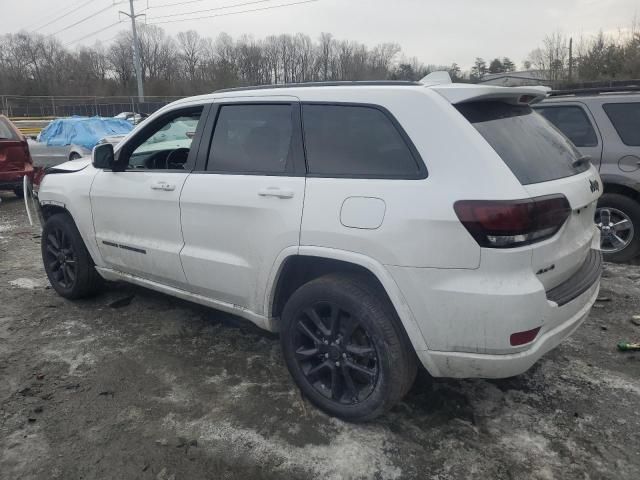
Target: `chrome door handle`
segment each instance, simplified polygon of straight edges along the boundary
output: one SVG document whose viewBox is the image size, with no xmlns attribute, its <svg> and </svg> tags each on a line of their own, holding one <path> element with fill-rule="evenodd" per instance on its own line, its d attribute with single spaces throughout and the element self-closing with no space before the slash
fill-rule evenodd
<svg viewBox="0 0 640 480">
<path fill-rule="evenodd" d="M 286 189 L 282 189 L 275 187 L 268 187 L 258 191 L 258 195 L 264 197 L 275 197 L 283 199 L 289 199 L 294 197 L 294 191 Z"/>
<path fill-rule="evenodd" d="M 156 183 L 151 185 L 151 189 L 156 190 L 168 191 L 172 191 L 176 189 L 175 185 L 164 182 L 158 182 Z"/>
</svg>

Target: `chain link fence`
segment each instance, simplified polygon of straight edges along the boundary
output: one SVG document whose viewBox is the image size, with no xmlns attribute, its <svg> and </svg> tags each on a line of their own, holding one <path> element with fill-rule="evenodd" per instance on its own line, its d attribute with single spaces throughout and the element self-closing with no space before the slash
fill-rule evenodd
<svg viewBox="0 0 640 480">
<path fill-rule="evenodd" d="M 24 96 L 0 95 L 0 113 L 13 118 L 23 117 L 27 118 L 44 117 L 95 116 L 112 117 L 122 112 L 132 112 L 150 114 L 167 104 L 182 97 L 145 97 L 145 102 L 139 102 L 137 97 L 131 96 Z"/>
</svg>

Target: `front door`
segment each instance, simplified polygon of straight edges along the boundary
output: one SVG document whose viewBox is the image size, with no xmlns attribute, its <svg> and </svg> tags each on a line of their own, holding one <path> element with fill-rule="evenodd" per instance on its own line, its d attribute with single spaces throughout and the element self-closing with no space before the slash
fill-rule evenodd
<svg viewBox="0 0 640 480">
<path fill-rule="evenodd" d="M 201 144 L 198 168 L 187 178 L 181 198 L 182 225 L 185 245 L 181 253 L 182 264 L 191 289 L 195 292 L 264 315 L 265 285 L 279 255 L 286 250 L 298 248 L 305 184 L 304 162 L 298 103 L 293 100 L 284 101 L 271 100 L 267 103 L 236 103 L 218 104 L 210 114 L 212 125 L 215 118 L 215 129 L 206 143 L 204 136 Z"/>
<path fill-rule="evenodd" d="M 199 106 L 170 112 L 152 121 L 136 135 L 128 140 L 116 154 L 117 171 L 105 170 L 98 173 L 93 182 L 90 195 L 97 245 L 104 261 L 109 268 L 162 283 L 179 287 L 185 287 L 185 277 L 178 254 L 184 245 L 181 230 L 179 196 L 194 162 L 199 133 L 202 128 L 203 107 Z"/>
</svg>

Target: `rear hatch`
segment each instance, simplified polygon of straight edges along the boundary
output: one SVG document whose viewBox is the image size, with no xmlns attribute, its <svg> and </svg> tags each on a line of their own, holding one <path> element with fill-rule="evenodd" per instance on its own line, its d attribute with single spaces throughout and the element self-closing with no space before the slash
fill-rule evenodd
<svg viewBox="0 0 640 480">
<path fill-rule="evenodd" d="M 494 149 L 524 187 L 536 208 L 525 205 L 539 226 L 537 235 L 527 240 L 515 235 L 511 244 L 506 242 L 498 248 L 522 248 L 531 250 L 533 272 L 548 291 L 566 281 L 579 270 L 588 258 L 592 248 L 599 248 L 594 240 L 597 230 L 594 224 L 594 214 L 597 200 L 603 188 L 596 169 L 576 149 L 571 142 L 544 118 L 532 110 L 528 103 L 540 98 L 540 91 L 534 89 L 528 94 L 525 89 L 498 88 L 499 97 L 492 98 L 489 92 L 485 92 L 479 100 L 474 97 L 465 99 L 455 105 L 458 110 L 476 129 Z M 511 97 L 507 96 L 508 90 L 515 90 Z M 522 211 L 522 205 L 516 205 Z"/>
</svg>

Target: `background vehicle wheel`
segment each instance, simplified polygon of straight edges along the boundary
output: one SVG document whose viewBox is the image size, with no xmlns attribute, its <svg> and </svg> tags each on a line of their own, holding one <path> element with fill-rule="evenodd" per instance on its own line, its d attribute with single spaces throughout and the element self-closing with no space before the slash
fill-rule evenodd
<svg viewBox="0 0 640 480">
<path fill-rule="evenodd" d="M 283 310 L 281 340 L 285 361 L 296 383 L 313 404 L 329 414 L 351 421 L 365 421 L 375 418 L 390 408 L 403 397 L 412 385 L 417 371 L 417 357 L 392 306 L 382 293 L 364 277 L 354 275 L 332 274 L 321 277 L 302 286 L 292 295 Z"/>
<path fill-rule="evenodd" d="M 76 160 L 81 158 L 81 155 L 76 152 L 72 152 L 69 156 L 69 160 Z"/>
<path fill-rule="evenodd" d="M 94 264 L 71 217 L 66 214 L 55 214 L 50 217 L 44 225 L 41 243 L 42 257 L 46 273 L 52 286 L 58 294 L 69 299 L 76 299 L 89 296 L 97 292 L 102 284 L 102 279 L 96 271 Z"/>
<path fill-rule="evenodd" d="M 15 195 L 19 198 L 24 198 L 24 191 L 22 187 L 15 187 L 13 191 Z"/>
<path fill-rule="evenodd" d="M 640 253 L 640 203 L 624 195 L 613 193 L 606 193 L 599 199 L 595 217 L 595 221 L 601 232 L 601 247 L 605 261 L 616 262 L 626 262 L 631 260 Z"/>
</svg>

